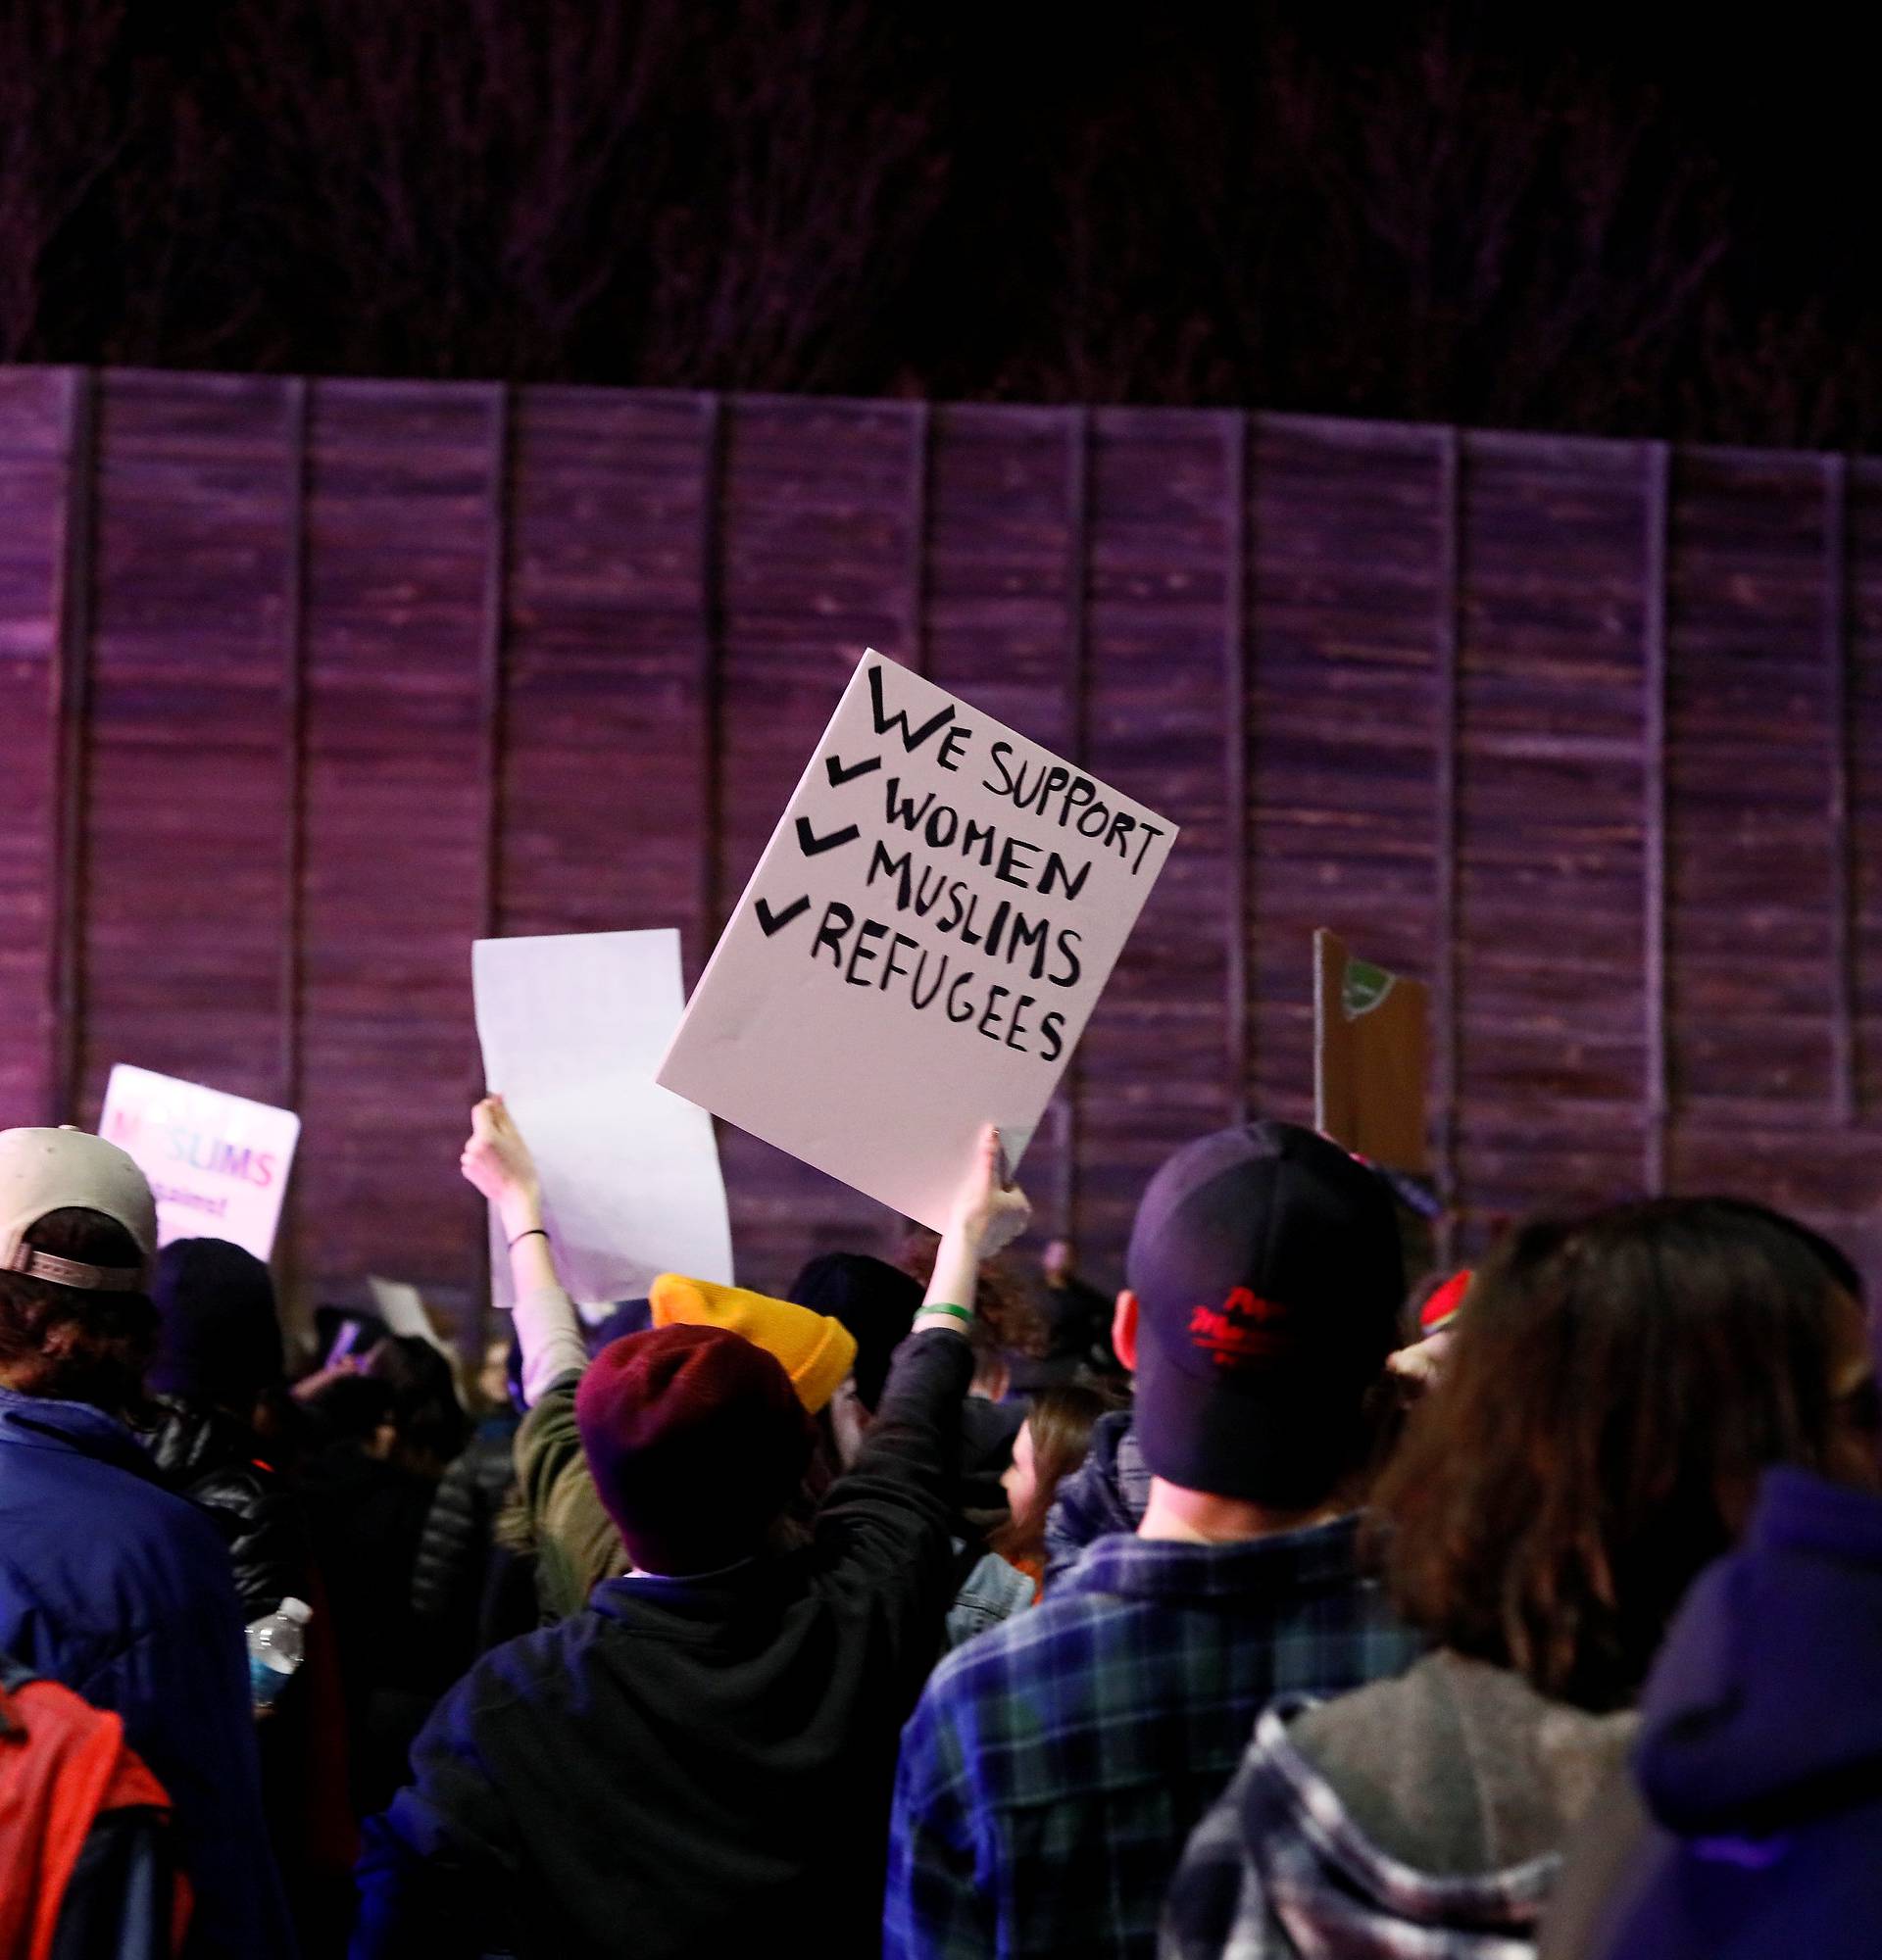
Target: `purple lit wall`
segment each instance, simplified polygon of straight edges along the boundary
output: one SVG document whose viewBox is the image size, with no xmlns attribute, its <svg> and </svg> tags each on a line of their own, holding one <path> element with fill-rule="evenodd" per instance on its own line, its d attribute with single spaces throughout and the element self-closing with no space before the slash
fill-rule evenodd
<svg viewBox="0 0 1882 1960">
<path fill-rule="evenodd" d="M 307 1121 L 285 1263 L 308 1290 L 378 1269 L 466 1298 L 477 1276 L 477 1215 L 455 1161 L 476 1077 L 468 945 L 476 934 L 679 925 L 695 972 L 862 645 L 874 644 L 1088 765 L 1186 827 L 1025 1172 L 1045 1223 L 1075 1226 L 1097 1278 L 1112 1279 L 1137 1190 L 1170 1145 L 1250 1110 L 1303 1115 L 1310 1097 L 1309 934 L 1319 923 L 1435 987 L 1437 1149 L 1473 1244 L 1494 1217 L 1547 1200 L 1722 1185 L 1790 1204 L 1882 1255 L 1882 464 L 1190 411 L 1074 411 L 0 368 L 0 1121 L 94 1120 L 110 1063 L 124 1059 L 300 1107 Z M 746 1138 L 724 1137 L 742 1277 L 780 1286 L 806 1250 L 881 1234 L 873 1206 Z"/>
</svg>

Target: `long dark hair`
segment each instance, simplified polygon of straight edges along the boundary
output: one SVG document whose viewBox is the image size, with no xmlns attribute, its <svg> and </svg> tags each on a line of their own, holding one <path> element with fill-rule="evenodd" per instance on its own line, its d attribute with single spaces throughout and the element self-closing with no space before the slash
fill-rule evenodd
<svg viewBox="0 0 1882 1960">
<path fill-rule="evenodd" d="M 1046 1526 L 1055 1494 L 1063 1480 L 1083 1465 L 1098 1417 L 1118 1405 L 1116 1399 L 1081 1384 L 1052 1387 L 1031 1397 L 1027 1419 L 1032 1438 L 1035 1488 L 1027 1505 L 988 1538 L 989 1548 L 1017 1566 L 1043 1560 Z"/>
<path fill-rule="evenodd" d="M 0 1362 L 22 1394 L 89 1403 L 123 1417 L 142 1405 L 142 1376 L 155 1350 L 159 1328 L 158 1312 L 146 1292 L 88 1291 L 12 1272 L 0 1274 Z M 64 1207 L 46 1213 L 25 1231 L 25 1242 L 35 1250 L 105 1268 L 135 1268 L 143 1262 L 137 1246 L 124 1226 L 103 1213 L 80 1207 Z"/>
<path fill-rule="evenodd" d="M 391 1461 L 418 1474 L 437 1478 L 467 1444 L 470 1423 L 458 1399 L 452 1370 L 443 1353 L 420 1337 L 389 1335 L 373 1347 L 362 1371 L 367 1379 L 383 1387 L 390 1396 L 388 1414 L 395 1438 Z"/>
<path fill-rule="evenodd" d="M 1412 1414 L 1404 1441 L 1373 1491 L 1393 1593 L 1407 1616 L 1448 1647 L 1519 1672 L 1543 1692 L 1597 1711 L 1628 1704 L 1691 1578 L 1739 1535 L 1761 1469 L 1775 1463 L 1847 1470 L 1849 1442 L 1831 1373 L 1859 1314 L 1854 1269 L 1837 1250 L 1775 1212 L 1731 1200 L 1700 1199 L 1632 1203 L 1577 1220 L 1533 1221 L 1508 1238 L 1476 1276 L 1439 1384 Z"/>
</svg>

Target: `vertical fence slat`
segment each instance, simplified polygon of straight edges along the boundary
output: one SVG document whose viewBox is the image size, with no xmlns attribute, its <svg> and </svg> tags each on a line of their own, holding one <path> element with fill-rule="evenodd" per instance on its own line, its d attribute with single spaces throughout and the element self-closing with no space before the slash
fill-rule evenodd
<svg viewBox="0 0 1882 1960">
<path fill-rule="evenodd" d="M 931 407 L 924 399 L 911 405 L 909 489 L 906 516 L 909 562 L 905 584 L 908 608 L 903 649 L 908 664 L 919 674 L 927 671 L 927 568 L 932 471 Z"/>
<path fill-rule="evenodd" d="M 1090 412 L 1082 408 L 1069 411 L 1065 418 L 1067 543 L 1065 609 L 1065 641 L 1067 656 L 1068 755 L 1081 766 L 1087 761 L 1089 735 L 1088 643 Z M 1078 1195 L 1079 1103 L 1083 1080 L 1078 1055 L 1074 1050 L 1061 1085 L 1061 1152 L 1058 1208 L 1061 1233 L 1075 1238 Z"/>
<path fill-rule="evenodd" d="M 49 1065 L 47 1123 L 58 1124 L 75 1118 L 81 1052 L 83 916 L 86 900 L 85 832 L 98 444 L 98 382 L 94 370 L 69 369 L 64 449 L 64 505 L 60 524 L 56 618 L 50 670 L 52 757 L 52 851 L 47 980 Z"/>
<path fill-rule="evenodd" d="M 479 870 L 479 935 L 490 938 L 500 932 L 507 701 L 506 672 L 506 622 L 509 589 L 510 489 L 513 410 L 509 385 L 495 384 L 488 396 L 488 467 L 484 503 L 485 559 L 477 649 L 483 770 Z"/>
<path fill-rule="evenodd" d="M 1830 745 L 1828 815 L 1830 829 L 1831 1092 L 1834 1119 L 1853 1126 L 1860 1116 L 1854 943 L 1854 858 L 1851 748 L 1852 744 L 1848 585 L 1848 467 L 1843 456 L 1823 457 L 1823 564 L 1822 651 L 1828 693 Z"/>
<path fill-rule="evenodd" d="M 277 1100 L 284 1108 L 299 1110 L 303 1086 L 302 986 L 305 922 L 307 714 L 305 653 L 309 381 L 293 376 L 286 385 L 283 418 L 286 453 L 283 530 L 284 536 L 279 648 L 282 761 L 281 846 L 282 928 L 278 1004 Z M 275 1248 L 278 1293 L 287 1301 L 299 1298 L 300 1237 L 297 1180 L 289 1179 Z"/>
<path fill-rule="evenodd" d="M 1644 916 L 1643 980 L 1645 1105 L 1644 1181 L 1650 1194 L 1662 1192 L 1666 1179 L 1670 1093 L 1667 1022 L 1667 952 L 1668 805 L 1667 772 L 1669 515 L 1671 462 L 1669 445 L 1659 441 L 1646 446 L 1644 510 L 1643 783 Z"/>
<path fill-rule="evenodd" d="M 1434 812 L 1436 940 L 1431 982 L 1436 1176 L 1444 1207 L 1438 1234 L 1438 1257 L 1447 1264 L 1453 1259 L 1461 1194 L 1457 1190 L 1457 1109 L 1460 1074 L 1457 937 L 1460 929 L 1459 833 L 1460 643 L 1463 446 L 1457 428 L 1446 428 L 1438 438 L 1439 555 L 1433 615 L 1433 663 L 1435 702 Z"/>
<path fill-rule="evenodd" d="M 701 746 L 698 760 L 700 810 L 699 883 L 696 901 L 699 934 L 695 955 L 702 969 L 719 929 L 720 866 L 723 822 L 719 748 L 723 722 L 719 696 L 724 627 L 724 569 L 726 460 L 726 413 L 723 398 L 716 394 L 702 398 L 702 482 L 700 504 L 700 629 L 696 679 Z"/>
<path fill-rule="evenodd" d="M 289 381 L 284 410 L 287 455 L 280 645 L 283 770 L 282 825 L 283 938 L 280 973 L 278 1075 L 281 1106 L 298 1109 L 302 1083 L 301 990 L 304 918 L 306 723 L 305 630 L 309 382 L 297 376 Z"/>
<path fill-rule="evenodd" d="M 507 618 L 510 587 L 511 471 L 514 412 L 510 385 L 498 383 L 487 394 L 488 450 L 484 507 L 484 575 L 480 604 L 477 654 L 482 773 L 477 899 L 479 938 L 498 937 L 502 926 L 502 860 L 505 811 L 504 771 L 507 747 Z M 477 1220 L 478 1272 L 472 1306 L 476 1352 L 481 1353 L 489 1336 L 491 1319 L 489 1266 L 492 1248 L 484 1205 L 471 1200 Z M 483 1094 L 481 1058 L 471 1054 L 471 1098 Z"/>
<path fill-rule="evenodd" d="M 1220 417 L 1224 469 L 1224 515 L 1227 546 L 1223 612 L 1223 784 L 1226 885 L 1224 930 L 1224 1053 L 1227 1121 L 1233 1125 L 1247 1122 L 1249 1111 L 1249 976 L 1248 673 L 1250 552 L 1248 547 L 1251 422 L 1246 413 L 1230 412 Z"/>
</svg>

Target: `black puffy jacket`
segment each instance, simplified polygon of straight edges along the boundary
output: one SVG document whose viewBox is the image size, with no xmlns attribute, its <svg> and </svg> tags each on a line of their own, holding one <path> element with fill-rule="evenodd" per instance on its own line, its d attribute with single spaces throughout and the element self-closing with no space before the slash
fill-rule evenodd
<svg viewBox="0 0 1882 1960">
<path fill-rule="evenodd" d="M 243 1422 L 217 1408 L 181 1398 L 156 1397 L 157 1424 L 141 1433 L 165 1482 L 208 1512 L 229 1544 L 237 1590 L 247 1623 L 274 1611 L 286 1596 L 309 1596 L 312 1552 L 300 1503 L 282 1477 L 265 1460 L 259 1441 Z"/>
<path fill-rule="evenodd" d="M 520 1420 L 508 1413 L 485 1419 L 464 1451 L 446 1469 L 428 1512 L 413 1575 L 411 1607 L 435 1651 L 440 1685 L 455 1679 L 485 1646 L 483 1623 L 492 1559 L 494 1525 L 515 1483 L 514 1441 Z"/>
</svg>

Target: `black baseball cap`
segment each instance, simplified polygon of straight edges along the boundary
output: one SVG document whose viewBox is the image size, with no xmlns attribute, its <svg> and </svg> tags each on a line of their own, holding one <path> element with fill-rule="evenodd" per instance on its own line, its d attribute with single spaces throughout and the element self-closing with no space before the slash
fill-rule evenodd
<svg viewBox="0 0 1882 1960">
<path fill-rule="evenodd" d="M 1364 1398 L 1396 1343 L 1404 1271 L 1391 1195 L 1375 1173 L 1326 1139 L 1296 1125 L 1268 1120 L 1214 1133 L 1178 1150 L 1155 1174 L 1139 1206 L 1127 1253 L 1126 1281 L 1140 1303 L 1134 1430 L 1151 1472 L 1184 1488 L 1288 1509 L 1319 1503 L 1353 1462 L 1362 1439 Z"/>
</svg>

